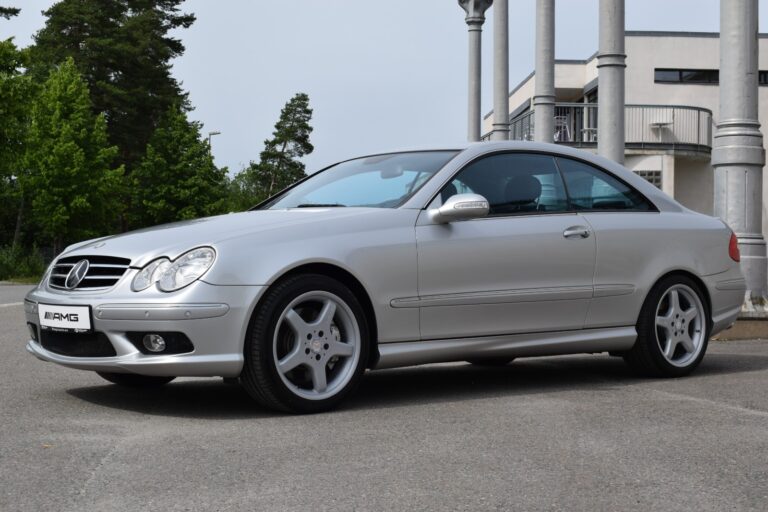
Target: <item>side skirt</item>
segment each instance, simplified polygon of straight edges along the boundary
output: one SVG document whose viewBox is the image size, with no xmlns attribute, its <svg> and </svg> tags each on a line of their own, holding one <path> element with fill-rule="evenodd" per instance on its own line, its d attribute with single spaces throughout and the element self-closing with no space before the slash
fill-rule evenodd
<svg viewBox="0 0 768 512">
<path fill-rule="evenodd" d="M 634 326 L 542 333 L 507 335 L 471 338 L 420 341 L 379 344 L 380 359 L 374 369 L 382 369 L 433 363 L 459 361 L 473 358 L 524 357 L 627 350 L 631 348 L 636 340 L 637 334 Z"/>
</svg>

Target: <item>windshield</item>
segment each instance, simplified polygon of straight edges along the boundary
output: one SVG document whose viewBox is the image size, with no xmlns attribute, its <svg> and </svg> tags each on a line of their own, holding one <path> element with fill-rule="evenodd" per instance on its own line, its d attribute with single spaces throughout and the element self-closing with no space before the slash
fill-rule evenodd
<svg viewBox="0 0 768 512">
<path fill-rule="evenodd" d="M 261 208 L 268 209 L 277 209 L 311 207 L 360 207 L 395 208 L 402 204 L 452 158 L 459 151 L 426 151 L 418 152 L 385 154 L 350 160 L 331 167 L 310 177 L 303 182 L 267 203 Z"/>
</svg>

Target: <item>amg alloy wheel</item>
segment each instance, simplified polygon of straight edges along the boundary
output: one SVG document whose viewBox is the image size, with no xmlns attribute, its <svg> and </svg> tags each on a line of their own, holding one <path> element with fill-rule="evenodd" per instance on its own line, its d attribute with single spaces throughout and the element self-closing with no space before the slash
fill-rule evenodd
<svg viewBox="0 0 768 512">
<path fill-rule="evenodd" d="M 674 366 L 684 367 L 697 358 L 704 344 L 704 338 L 706 331 L 704 324 L 704 308 L 696 292 L 685 284 L 676 284 L 669 288 L 660 300 L 656 313 L 656 337 L 659 349 L 666 360 Z"/>
<path fill-rule="evenodd" d="M 332 293 L 319 290 L 305 293 L 296 298 L 286 307 L 278 320 L 278 328 L 274 331 L 273 355 L 280 376 L 284 384 L 295 394 L 309 400 L 321 400 L 331 397 L 352 379 L 360 354 L 360 331 L 349 306 Z"/>
<path fill-rule="evenodd" d="M 637 324 L 638 338 L 634 346 L 625 356 L 625 360 L 634 368 L 642 373 L 653 376 L 680 376 L 691 372 L 700 362 L 706 350 L 709 334 L 709 313 L 698 285 L 689 278 L 682 276 L 670 276 L 657 284 L 650 292 L 643 307 Z"/>
<path fill-rule="evenodd" d="M 364 371 L 368 353 L 368 330 L 364 314 L 356 297 L 346 286 L 328 277 L 319 275 L 302 275 L 290 278 L 271 289 L 254 314 L 245 354 L 246 360 L 241 381 L 248 392 L 262 404 L 272 408 L 299 413 L 319 412 L 335 406 L 355 385 Z"/>
</svg>

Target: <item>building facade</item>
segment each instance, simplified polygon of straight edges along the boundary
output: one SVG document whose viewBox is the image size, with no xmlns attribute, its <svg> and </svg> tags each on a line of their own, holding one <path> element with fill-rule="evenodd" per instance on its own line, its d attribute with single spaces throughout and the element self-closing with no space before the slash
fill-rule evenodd
<svg viewBox="0 0 768 512">
<path fill-rule="evenodd" d="M 714 190 L 714 173 L 711 164 L 712 142 L 719 102 L 719 37 L 718 33 L 652 32 L 627 31 L 625 35 L 626 55 L 625 166 L 652 182 L 687 207 L 709 215 L 713 214 Z M 553 141 L 595 152 L 599 135 L 598 118 L 598 78 L 596 54 L 585 60 L 555 60 L 555 104 Z M 510 138 L 514 140 L 533 140 L 535 132 L 533 101 L 536 76 L 533 72 L 513 89 L 509 96 Z M 768 125 L 768 34 L 759 36 L 759 119 L 764 131 Z M 768 239 L 768 180 L 763 180 L 763 234 Z M 492 112 L 483 121 L 483 138 L 487 139 L 492 128 Z"/>
</svg>

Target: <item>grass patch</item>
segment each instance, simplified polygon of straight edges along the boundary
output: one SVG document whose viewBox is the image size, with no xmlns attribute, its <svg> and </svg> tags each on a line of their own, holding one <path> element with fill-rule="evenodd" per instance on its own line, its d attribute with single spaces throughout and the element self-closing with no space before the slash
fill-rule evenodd
<svg viewBox="0 0 768 512">
<path fill-rule="evenodd" d="M 29 276 L 27 277 L 11 277 L 4 280 L 6 282 L 12 284 L 31 285 L 35 285 L 39 283 L 41 276 Z"/>
</svg>

